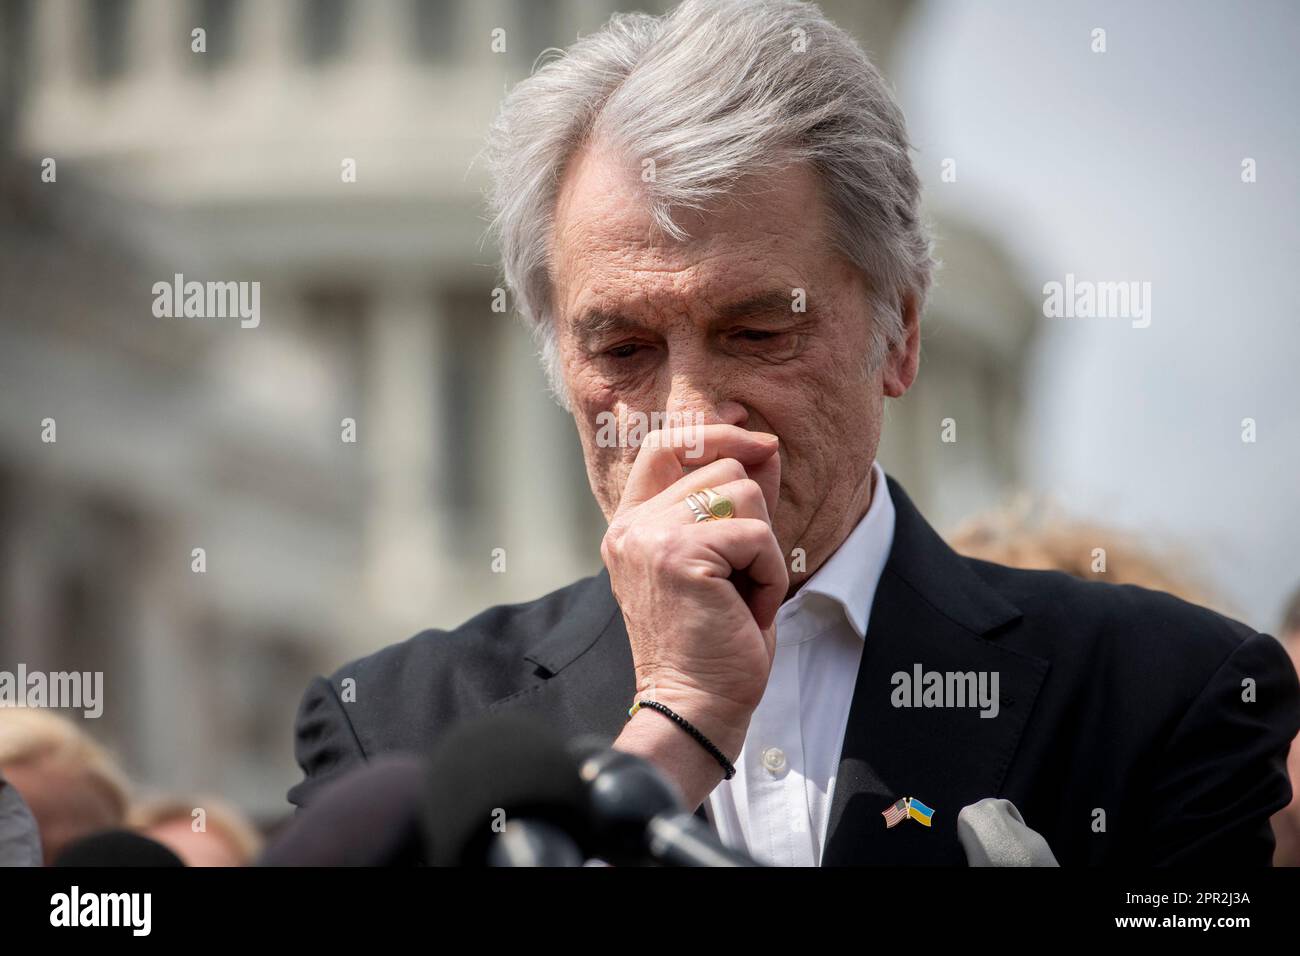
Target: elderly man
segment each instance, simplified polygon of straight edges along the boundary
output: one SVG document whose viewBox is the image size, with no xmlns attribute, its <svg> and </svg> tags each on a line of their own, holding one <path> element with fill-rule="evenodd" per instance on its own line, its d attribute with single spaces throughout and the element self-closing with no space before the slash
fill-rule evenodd
<svg viewBox="0 0 1300 956">
<path fill-rule="evenodd" d="M 513 89 L 491 131 L 492 205 L 509 289 L 540 342 L 556 396 L 575 418 L 593 491 L 608 520 L 602 573 L 525 605 L 492 608 L 452 632 L 426 632 L 312 682 L 299 712 L 297 755 L 307 777 L 289 796 L 303 806 L 323 781 L 384 751 L 425 751 L 457 720 L 517 708 L 573 735 L 598 733 L 657 764 L 727 843 L 771 864 L 965 863 L 955 821 L 961 808 L 991 796 L 1008 799 L 1063 863 L 1269 862 L 1269 815 L 1290 799 L 1282 759 L 1300 720 L 1298 682 L 1276 640 L 1165 594 L 966 560 L 949 550 L 875 460 L 887 399 L 904 395 L 918 373 L 919 325 L 933 266 L 902 116 L 881 76 L 851 39 L 806 3 L 687 1 L 666 17 L 618 16 Z M 620 445 L 601 423 L 656 413 L 681 424 Z M 340 697 L 344 679 L 355 680 L 355 702 Z"/>
</svg>

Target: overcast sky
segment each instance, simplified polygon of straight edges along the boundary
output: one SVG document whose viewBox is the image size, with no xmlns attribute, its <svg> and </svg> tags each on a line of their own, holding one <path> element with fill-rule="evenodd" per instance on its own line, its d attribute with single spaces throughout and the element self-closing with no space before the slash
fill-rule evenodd
<svg viewBox="0 0 1300 956">
<path fill-rule="evenodd" d="M 1047 319 L 1030 389 L 1031 424 L 1024 437 L 1032 488 L 1053 489 L 1080 513 L 1123 526 L 1154 529 L 1165 540 L 1195 544 L 1222 597 L 1261 630 L 1275 631 L 1285 597 L 1300 581 L 1300 299 L 1296 258 L 1300 248 L 1300 4 L 1280 2 L 1045 3 L 1029 0 L 970 3 L 935 0 L 921 9 L 908 29 L 896 77 L 933 205 L 981 222 L 1001 239 L 1024 267 L 1024 285 L 1041 304 L 1043 283 L 1066 278 L 1151 282 L 1150 327 L 1135 329 L 1127 319 Z M 957 160 L 957 183 L 940 182 L 940 163 L 948 156 Z M 1243 444 L 1241 420 L 1257 421 L 1257 442 Z M 1092 30 L 1106 29 L 1106 53 L 1092 52 Z M 1241 162 L 1256 160 L 1257 182 L 1243 184 Z"/>
</svg>

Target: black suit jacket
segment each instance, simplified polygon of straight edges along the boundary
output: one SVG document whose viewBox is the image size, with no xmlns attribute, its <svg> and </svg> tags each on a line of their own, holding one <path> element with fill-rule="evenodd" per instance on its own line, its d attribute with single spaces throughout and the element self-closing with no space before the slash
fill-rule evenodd
<svg viewBox="0 0 1300 956">
<path fill-rule="evenodd" d="M 955 825 L 959 809 L 986 796 L 1006 797 L 1048 842 L 1061 864 L 1270 863 L 1273 844 L 1268 818 L 1291 799 L 1284 758 L 1300 724 L 1300 685 L 1280 643 L 1237 622 L 1160 592 L 1084 581 L 1059 573 L 1018 570 L 959 556 L 940 539 L 893 480 L 888 480 L 896 511 L 895 540 L 876 592 L 835 782 L 823 864 L 965 864 Z M 313 680 L 297 716 L 296 755 L 306 777 L 289 792 L 290 802 L 305 806 L 324 782 L 382 752 L 427 752 L 449 725 L 488 711 L 531 711 L 565 734 L 618 735 L 634 692 L 632 660 L 621 614 L 604 571 L 530 603 L 491 608 L 452 631 L 427 631 L 343 667 L 330 678 Z M 1001 700 L 996 718 L 980 718 L 978 709 L 895 708 L 891 675 L 920 663 L 926 671 L 998 672 Z M 929 829 L 911 821 L 886 829 L 881 812 L 901 796 L 914 796 L 936 811 Z M 345 678 L 355 679 L 355 702 L 342 703 L 339 691 Z"/>
</svg>

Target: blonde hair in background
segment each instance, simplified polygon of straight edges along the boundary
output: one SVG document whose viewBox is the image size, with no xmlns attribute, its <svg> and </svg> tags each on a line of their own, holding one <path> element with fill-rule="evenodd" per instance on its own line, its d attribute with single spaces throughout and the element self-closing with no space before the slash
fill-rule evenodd
<svg viewBox="0 0 1300 956">
<path fill-rule="evenodd" d="M 105 795 L 113 806 L 119 819 L 125 818 L 130 800 L 130 788 L 127 777 L 107 750 L 82 731 L 72 719 L 47 710 L 25 707 L 0 707 L 0 768 L 37 764 L 54 765 L 77 772 Z"/>
<path fill-rule="evenodd" d="M 1193 555 L 1166 542 L 1157 545 L 1135 533 L 1069 517 L 1057 502 L 1021 494 L 1005 507 L 979 514 L 960 523 L 947 538 L 951 548 L 966 556 L 1022 569 L 1060 571 L 1084 580 L 1133 585 L 1168 593 L 1185 600 L 1226 614 L 1233 614 L 1203 581 L 1203 576 Z M 1095 549 L 1104 550 L 1105 571 L 1093 570 L 1099 559 Z"/>
<path fill-rule="evenodd" d="M 260 854 L 263 841 L 256 829 L 236 807 L 224 799 L 211 795 L 196 795 L 191 798 L 182 796 L 165 796 L 142 801 L 132 807 L 127 818 L 127 825 L 133 829 L 143 830 L 166 823 L 183 822 L 192 826 L 193 812 L 197 807 L 204 810 L 206 832 L 224 838 L 235 850 L 242 863 L 248 866 Z"/>
</svg>

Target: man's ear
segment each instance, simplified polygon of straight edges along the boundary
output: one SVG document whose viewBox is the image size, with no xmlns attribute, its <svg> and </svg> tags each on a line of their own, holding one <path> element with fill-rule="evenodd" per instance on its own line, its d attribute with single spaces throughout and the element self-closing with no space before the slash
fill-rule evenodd
<svg viewBox="0 0 1300 956">
<path fill-rule="evenodd" d="M 917 374 L 919 362 L 919 335 L 920 315 L 916 296 L 909 292 L 902 295 L 900 304 L 903 332 L 902 342 L 891 345 L 886 355 L 883 367 L 883 390 L 886 397 L 900 398 L 912 385 Z"/>
</svg>

